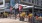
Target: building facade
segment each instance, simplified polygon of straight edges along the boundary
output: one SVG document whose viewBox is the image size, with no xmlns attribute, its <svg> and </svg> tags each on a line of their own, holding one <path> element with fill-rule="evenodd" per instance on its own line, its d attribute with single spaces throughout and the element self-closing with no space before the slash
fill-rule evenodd
<svg viewBox="0 0 42 23">
<path fill-rule="evenodd" d="M 4 9 L 7 8 L 6 6 L 6 2 L 7 3 L 11 2 L 8 0 L 0 0 L 0 12 L 4 12 Z"/>
<path fill-rule="evenodd" d="M 39 6 L 41 6 L 41 0 L 22 0 L 20 1 L 28 4 L 31 4 Z"/>
<path fill-rule="evenodd" d="M 41 1 L 41 9 L 42 7 L 42 0 Z"/>
</svg>

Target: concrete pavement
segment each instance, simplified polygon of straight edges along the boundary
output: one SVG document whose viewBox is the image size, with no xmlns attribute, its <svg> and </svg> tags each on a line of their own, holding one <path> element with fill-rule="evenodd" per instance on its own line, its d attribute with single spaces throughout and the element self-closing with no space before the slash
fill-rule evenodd
<svg viewBox="0 0 42 23">
<path fill-rule="evenodd" d="M 0 21 L 0 23 L 26 23 L 28 22 L 24 22 L 17 20 L 19 19 L 14 20 L 16 19 L 5 18 L 1 18 Z"/>
</svg>

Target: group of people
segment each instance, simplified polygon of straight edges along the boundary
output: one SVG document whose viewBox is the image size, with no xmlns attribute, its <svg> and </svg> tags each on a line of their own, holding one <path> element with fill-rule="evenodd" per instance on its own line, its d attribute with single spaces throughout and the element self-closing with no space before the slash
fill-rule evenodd
<svg viewBox="0 0 42 23">
<path fill-rule="evenodd" d="M 11 14 L 7 13 L 1 13 L 0 16 L 0 18 L 7 18 L 12 16 L 14 14 L 9 13 Z"/>
<path fill-rule="evenodd" d="M 28 21 L 31 23 L 32 23 L 32 19 L 33 21 L 32 17 L 33 18 L 33 14 L 30 12 L 27 16 L 25 12 L 21 12 L 21 13 L 16 16 L 16 17 L 20 18 L 20 21 L 24 21 L 26 17 L 27 19 L 28 17 L 28 20 L 26 19 Z M 36 17 L 37 20 L 38 18 L 38 16 L 36 14 L 34 17 Z"/>
<path fill-rule="evenodd" d="M 26 13 L 24 12 L 19 13 L 16 17 L 16 18 L 20 18 L 20 21 L 24 21 L 26 17 L 28 20 L 26 20 L 32 23 L 32 19 L 33 15 L 30 11 L 26 16 Z M 4 13 L 3 17 L 10 17 L 11 19 L 12 14 Z M 38 17 L 35 13 L 34 18 L 35 16 L 38 21 Z M 1 15 L 0 14 L 0 16 L 1 16 Z"/>
<path fill-rule="evenodd" d="M 30 12 L 27 16 L 25 12 L 22 12 L 15 17 L 18 17 L 20 18 L 20 21 L 24 21 L 25 18 L 29 18 L 29 22 L 32 17 L 34 15 L 31 13 Z"/>
</svg>

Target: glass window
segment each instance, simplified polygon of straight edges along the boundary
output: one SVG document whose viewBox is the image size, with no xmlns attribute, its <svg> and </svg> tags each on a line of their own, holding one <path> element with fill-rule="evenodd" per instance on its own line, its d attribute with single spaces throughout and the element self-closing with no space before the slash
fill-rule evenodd
<svg viewBox="0 0 42 23">
<path fill-rule="evenodd" d="M 38 2 L 35 0 L 35 4 Z"/>
<path fill-rule="evenodd" d="M 22 0 L 25 1 L 27 0 Z"/>
<path fill-rule="evenodd" d="M 31 0 L 27 0 L 30 2 L 31 2 Z"/>
<path fill-rule="evenodd" d="M 42 5 L 42 4 L 41 3 L 41 5 Z"/>
<path fill-rule="evenodd" d="M 42 0 L 41 3 L 42 5 Z"/>
<path fill-rule="evenodd" d="M 10 9 L 10 4 L 8 3 L 5 4 L 6 9 Z"/>
<path fill-rule="evenodd" d="M 39 0 L 37 0 L 37 5 L 39 5 Z"/>
<path fill-rule="evenodd" d="M 0 0 L 0 5 L 4 4 L 3 3 L 3 0 Z"/>
<path fill-rule="evenodd" d="M 32 3 L 34 3 L 34 0 L 32 0 Z"/>
</svg>

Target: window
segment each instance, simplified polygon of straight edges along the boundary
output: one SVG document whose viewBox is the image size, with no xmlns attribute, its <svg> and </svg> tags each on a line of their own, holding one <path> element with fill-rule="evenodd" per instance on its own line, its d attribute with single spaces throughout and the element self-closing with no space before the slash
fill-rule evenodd
<svg viewBox="0 0 42 23">
<path fill-rule="evenodd" d="M 37 0 L 37 5 L 39 5 L 39 0 Z"/>
<path fill-rule="evenodd" d="M 42 7 L 42 4 L 41 5 Z"/>
<path fill-rule="evenodd" d="M 34 3 L 34 0 L 32 0 L 32 3 Z"/>
<path fill-rule="evenodd" d="M 5 4 L 6 9 L 10 9 L 10 4 L 8 3 Z"/>
<path fill-rule="evenodd" d="M 18 3 L 20 3 L 20 0 L 18 0 Z"/>
<path fill-rule="evenodd" d="M 42 0 L 41 3 L 42 5 Z"/>
<path fill-rule="evenodd" d="M 5 0 L 0 0 L 0 8 L 5 6 Z"/>
<path fill-rule="evenodd" d="M 35 0 L 35 4 L 38 2 Z"/>
<path fill-rule="evenodd" d="M 25 1 L 27 0 L 22 0 Z"/>
<path fill-rule="evenodd" d="M 30 2 L 31 2 L 31 0 L 27 0 Z"/>
<path fill-rule="evenodd" d="M 3 3 L 3 0 L 0 0 L 0 5 L 4 4 Z"/>
</svg>

